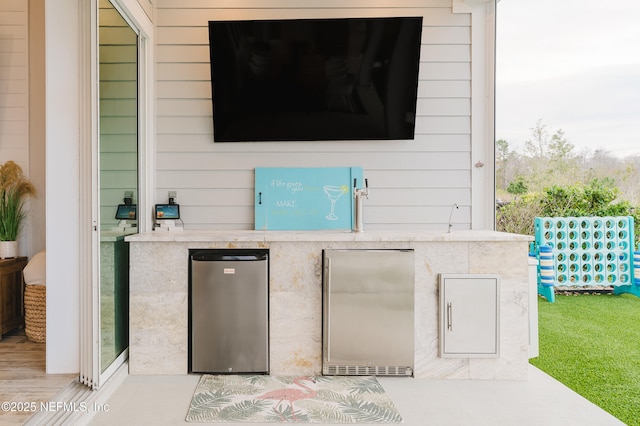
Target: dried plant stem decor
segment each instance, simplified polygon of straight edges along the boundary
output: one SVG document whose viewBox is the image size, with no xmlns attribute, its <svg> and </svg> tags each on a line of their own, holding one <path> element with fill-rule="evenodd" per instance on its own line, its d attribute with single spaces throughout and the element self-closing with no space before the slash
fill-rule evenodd
<svg viewBox="0 0 640 426">
<path fill-rule="evenodd" d="M 30 196 L 35 196 L 36 191 L 31 182 L 24 176 L 22 168 L 13 161 L 6 161 L 0 168 L 0 242 L 13 242 L 13 244 L 0 244 L 6 246 L 4 250 L 14 250 L 17 252 L 17 246 L 16 241 L 23 222 L 26 216 L 25 205 L 26 199 Z M 0 257 L 15 257 L 18 253 L 5 252 L 0 247 Z"/>
</svg>

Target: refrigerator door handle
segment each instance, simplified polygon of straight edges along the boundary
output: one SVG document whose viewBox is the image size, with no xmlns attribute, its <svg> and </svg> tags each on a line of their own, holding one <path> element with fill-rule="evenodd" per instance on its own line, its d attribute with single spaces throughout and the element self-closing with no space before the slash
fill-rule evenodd
<svg viewBox="0 0 640 426">
<path fill-rule="evenodd" d="M 326 340 L 327 350 L 327 359 L 330 360 L 331 358 L 331 314 L 330 310 L 331 304 L 331 258 L 327 256 L 326 261 L 327 262 L 326 267 L 326 295 L 327 293 L 326 299 L 327 303 L 326 307 L 327 311 L 326 321 L 328 337 Z"/>
</svg>

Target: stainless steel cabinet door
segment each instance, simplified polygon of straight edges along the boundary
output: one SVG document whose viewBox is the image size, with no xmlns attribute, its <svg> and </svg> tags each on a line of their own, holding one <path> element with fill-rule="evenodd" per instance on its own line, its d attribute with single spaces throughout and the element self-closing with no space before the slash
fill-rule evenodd
<svg viewBox="0 0 640 426">
<path fill-rule="evenodd" d="M 440 357 L 496 358 L 499 352 L 499 279 L 498 275 L 482 274 L 442 274 L 440 278 Z"/>
</svg>

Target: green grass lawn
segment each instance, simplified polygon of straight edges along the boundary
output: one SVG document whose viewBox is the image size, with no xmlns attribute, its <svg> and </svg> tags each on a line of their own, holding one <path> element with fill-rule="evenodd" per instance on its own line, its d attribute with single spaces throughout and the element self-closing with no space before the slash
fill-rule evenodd
<svg viewBox="0 0 640 426">
<path fill-rule="evenodd" d="M 532 364 L 629 425 L 640 425 L 640 298 L 630 295 L 605 295 L 556 296 L 556 303 L 548 303 L 545 299 L 539 298 L 539 324 L 540 356 L 531 360 Z"/>
</svg>

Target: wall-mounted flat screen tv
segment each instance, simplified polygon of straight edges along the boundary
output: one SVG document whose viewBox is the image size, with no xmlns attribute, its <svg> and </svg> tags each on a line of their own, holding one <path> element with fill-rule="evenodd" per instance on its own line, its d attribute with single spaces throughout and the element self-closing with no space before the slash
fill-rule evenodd
<svg viewBox="0 0 640 426">
<path fill-rule="evenodd" d="M 418 76 L 422 22 L 422 17 L 390 17 L 381 18 L 304 19 L 284 20 L 209 21 L 209 31 L 214 133 L 215 142 L 357 140 L 405 140 L 414 138 Z"/>
</svg>

